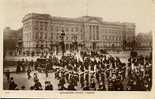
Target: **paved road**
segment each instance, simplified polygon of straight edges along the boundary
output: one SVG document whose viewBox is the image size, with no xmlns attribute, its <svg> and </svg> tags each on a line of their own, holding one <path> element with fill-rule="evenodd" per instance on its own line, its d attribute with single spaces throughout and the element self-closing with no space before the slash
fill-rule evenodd
<svg viewBox="0 0 155 99">
<path fill-rule="evenodd" d="M 23 86 L 27 87 L 24 89 L 29 90 L 30 90 L 30 87 L 34 85 L 33 78 L 32 78 L 28 80 L 27 78 L 27 74 L 25 73 L 11 73 L 10 77 L 14 77 L 14 81 L 17 83 L 18 87 L 18 89 L 21 89 L 21 86 L 25 85 Z M 56 90 L 58 90 L 58 80 L 54 78 L 54 73 L 49 73 L 49 77 L 47 78 L 46 79 L 45 73 L 39 73 L 37 72 L 39 80 L 41 83 L 43 87 L 44 90 L 45 86 L 44 87 L 45 83 L 43 82 L 47 81 L 51 81 L 52 86 L 53 84 L 53 89 Z M 8 87 L 9 85 L 6 78 L 5 73 L 3 79 L 3 84 L 4 90 L 8 90 Z M 123 81 L 123 85 L 125 90 L 126 90 L 126 87 L 127 81 L 125 81 L 127 80 Z M 77 90 L 81 90 L 80 86 L 79 84 L 76 88 Z M 109 83 L 106 83 L 106 90 L 108 90 L 108 86 L 107 84 Z M 34 71 L 30 74 L 33 75 Z"/>
<path fill-rule="evenodd" d="M 25 73 L 11 73 L 10 77 L 14 77 L 14 80 L 17 84 L 19 89 L 21 89 L 21 85 L 22 87 L 24 85 L 26 88 L 26 90 L 29 90 L 30 86 L 34 85 L 33 78 L 32 78 L 28 80 L 27 78 L 27 74 Z M 49 73 L 49 77 L 47 78 L 45 77 L 45 73 L 38 73 L 38 76 L 39 80 L 41 83 L 43 87 L 43 89 L 45 84 L 44 83 L 46 80 L 51 81 L 52 84 L 54 88 L 54 90 L 57 90 L 58 89 L 57 84 L 58 84 L 58 80 L 54 79 L 54 73 Z M 6 89 L 8 89 L 8 85 L 7 80 L 5 74 L 4 75 L 3 79 L 3 83 L 4 89 L 8 90 Z M 34 71 L 33 73 L 32 71 L 31 76 L 33 76 Z"/>
</svg>

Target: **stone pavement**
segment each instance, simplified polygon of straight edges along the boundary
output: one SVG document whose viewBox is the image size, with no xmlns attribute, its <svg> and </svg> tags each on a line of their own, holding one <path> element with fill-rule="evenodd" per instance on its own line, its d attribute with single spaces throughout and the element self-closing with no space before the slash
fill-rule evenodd
<svg viewBox="0 0 155 99">
<path fill-rule="evenodd" d="M 14 77 L 14 80 L 17 84 L 19 89 L 20 89 L 22 88 L 20 87 L 24 85 L 26 88 L 26 90 L 29 90 L 31 86 L 35 85 L 34 84 L 33 79 L 33 73 L 36 71 L 31 72 L 31 74 L 32 78 L 28 80 L 26 71 L 25 73 L 11 73 L 10 77 Z M 58 83 L 58 79 L 57 81 L 54 77 L 54 73 L 49 73 L 49 77 L 47 78 L 46 79 L 45 73 L 38 73 L 38 76 L 39 80 L 41 83 L 44 89 L 45 82 L 44 84 L 44 82 L 48 80 L 49 81 L 51 81 L 52 86 L 53 84 L 54 90 L 56 90 L 59 88 L 57 87 Z M 5 74 L 4 73 L 3 82 L 3 86 L 5 87 L 2 87 L 6 90 L 7 90 L 9 85 L 6 78 Z"/>
</svg>

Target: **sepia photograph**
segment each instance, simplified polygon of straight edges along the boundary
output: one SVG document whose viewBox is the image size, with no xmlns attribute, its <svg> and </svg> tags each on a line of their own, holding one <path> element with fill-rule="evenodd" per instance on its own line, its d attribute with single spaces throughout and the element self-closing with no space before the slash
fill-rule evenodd
<svg viewBox="0 0 155 99">
<path fill-rule="evenodd" d="M 152 79 L 153 71 L 152 61 L 153 45 L 153 33 L 151 25 L 151 5 L 153 1 L 149 0 L 75 0 L 30 0 L 32 1 L 24 0 L 3 0 L 3 9 L 7 9 L 2 12 L 5 16 L 3 22 L 3 86 L 3 90 L 12 90 L 17 91 L 21 90 L 46 91 L 116 91 L 151 91 L 152 89 L 153 77 Z"/>
</svg>

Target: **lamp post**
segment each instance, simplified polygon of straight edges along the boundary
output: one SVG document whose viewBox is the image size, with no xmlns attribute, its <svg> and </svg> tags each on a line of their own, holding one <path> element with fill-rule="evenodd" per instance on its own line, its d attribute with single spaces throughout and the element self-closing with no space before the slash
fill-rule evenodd
<svg viewBox="0 0 155 99">
<path fill-rule="evenodd" d="M 39 52 L 39 46 L 37 41 L 36 48 L 36 56 L 38 56 Z"/>
<path fill-rule="evenodd" d="M 41 52 L 41 57 L 45 56 L 44 55 L 43 50 L 43 48 L 44 50 L 43 45 L 40 46 Z"/>
<path fill-rule="evenodd" d="M 74 50 L 77 50 L 77 44 L 78 46 L 77 42 L 77 38 L 78 37 L 74 36 Z"/>
<path fill-rule="evenodd" d="M 53 42 L 51 41 L 49 50 L 50 49 L 49 53 L 50 51 L 50 54 L 53 53 Z"/>
<path fill-rule="evenodd" d="M 62 28 L 61 37 L 60 35 L 61 41 L 61 46 L 63 55 L 64 57 L 65 49 L 64 38 L 65 34 L 64 30 Z"/>
</svg>

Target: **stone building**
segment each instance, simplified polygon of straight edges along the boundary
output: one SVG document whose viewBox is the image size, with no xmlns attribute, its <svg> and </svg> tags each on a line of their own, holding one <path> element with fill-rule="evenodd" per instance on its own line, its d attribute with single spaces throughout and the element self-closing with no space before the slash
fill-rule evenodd
<svg viewBox="0 0 155 99">
<path fill-rule="evenodd" d="M 32 53 L 38 53 L 42 51 L 43 49 L 45 52 L 48 51 L 49 45 L 51 41 L 51 36 L 50 21 L 51 21 L 50 19 L 50 15 L 44 14 L 43 15 L 39 14 L 29 14 L 25 16 L 24 15 L 23 22 L 23 33 L 22 37 L 23 43 L 23 51 L 24 55 L 26 52 L 27 54 Z"/>
<path fill-rule="evenodd" d="M 123 42 L 123 41 L 127 42 L 131 42 L 134 40 L 135 32 L 135 24 L 133 23 L 108 22 L 104 21 L 101 17 L 85 16 L 75 18 L 59 17 L 51 16 L 48 14 L 44 14 L 30 13 L 26 15 L 25 15 L 22 22 L 23 22 L 23 52 L 30 53 L 38 53 L 42 52 L 43 53 L 47 53 L 52 50 L 60 50 L 61 34 L 63 30 L 65 34 L 64 38 L 65 48 L 67 50 L 73 49 L 73 47 L 77 46 L 84 49 L 84 48 L 88 50 L 111 49 L 115 49 L 122 50 Z"/>
</svg>

